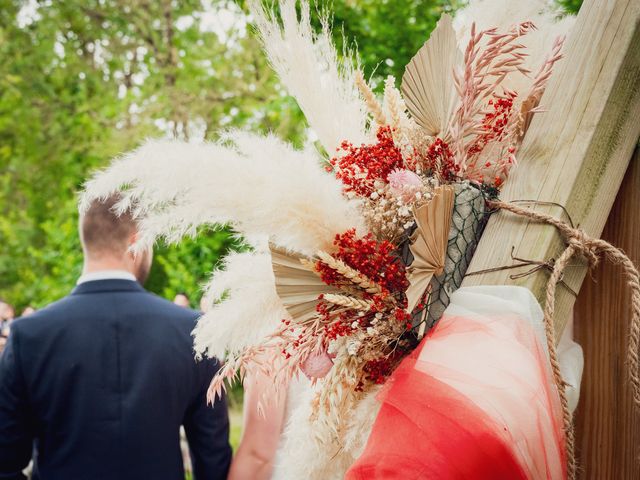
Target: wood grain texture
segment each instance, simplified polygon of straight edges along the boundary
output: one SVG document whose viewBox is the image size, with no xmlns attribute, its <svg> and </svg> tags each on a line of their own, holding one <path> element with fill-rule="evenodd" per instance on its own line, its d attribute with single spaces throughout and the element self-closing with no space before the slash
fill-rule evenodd
<svg viewBox="0 0 640 480">
<path fill-rule="evenodd" d="M 640 479 L 640 414 L 633 409 L 632 398 L 629 388 L 625 356 L 630 316 L 629 307 L 630 298 L 620 268 L 604 263 L 593 273 L 593 280 L 587 279 L 576 302 L 574 336 L 584 349 L 585 363 L 580 403 L 576 418 L 577 445 L 581 467 L 580 478 L 592 480 L 631 480 Z M 635 153 L 601 237 L 622 248 L 637 265 L 640 260 L 640 152 Z"/>
<path fill-rule="evenodd" d="M 522 199 L 555 202 L 566 207 L 574 221 L 590 235 L 599 236 L 609 213 L 640 132 L 640 0 L 585 0 L 567 42 L 566 57 L 558 67 L 540 104 L 549 111 L 535 116 L 519 154 L 520 164 L 500 195 L 504 201 Z M 561 239 L 552 227 L 535 223 L 509 213 L 499 212 L 491 218 L 469 268 L 470 272 L 511 264 L 511 246 L 516 257 L 534 260 L 547 260 L 558 256 L 563 247 Z M 548 273 L 544 271 L 515 280 L 510 278 L 514 271 L 504 270 L 465 277 L 464 286 L 486 284 L 522 285 L 529 288 L 539 299 L 543 299 Z M 560 334 L 575 299 L 567 290 L 559 287 L 557 295 L 555 320 Z M 586 272 L 580 261 L 576 261 L 576 266 L 566 269 L 565 280 L 572 289 L 578 291 Z M 561 216 L 562 212 L 558 207 L 537 207 L 539 211 Z"/>
</svg>

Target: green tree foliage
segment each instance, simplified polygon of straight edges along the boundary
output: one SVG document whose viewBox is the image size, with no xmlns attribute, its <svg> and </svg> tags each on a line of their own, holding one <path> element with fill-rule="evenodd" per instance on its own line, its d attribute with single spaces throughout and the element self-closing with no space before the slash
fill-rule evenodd
<svg viewBox="0 0 640 480">
<path fill-rule="evenodd" d="M 165 136 L 186 139 L 216 139 L 219 129 L 237 127 L 273 132 L 299 146 L 304 143 L 306 124 L 294 101 L 283 92 L 248 27 L 245 3 L 228 0 L 64 0 L 54 1 L 0 0 L 0 295 L 20 308 L 30 303 L 40 307 L 68 293 L 80 272 L 82 259 L 77 236 L 76 195 L 87 176 L 119 153 L 132 149 L 147 137 Z M 357 46 L 366 76 L 379 86 L 388 74 L 400 79 L 405 65 L 426 39 L 441 14 L 459 7 L 461 0 L 337 0 L 317 3 L 332 10 L 335 41 L 339 48 Z M 239 247 L 228 230 L 210 230 L 177 246 L 159 246 L 148 287 L 167 298 L 185 290 L 197 307 L 199 286 L 227 250 Z M 559 0 L 566 7 L 576 11 L 581 0 Z"/>
<path fill-rule="evenodd" d="M 570 13 L 577 14 L 582 4 L 583 0 L 558 0 L 558 5 L 563 8 L 566 12 Z"/>
<path fill-rule="evenodd" d="M 409 2 L 400 2 L 392 0 L 356 0 L 334 3 L 333 20 L 334 33 L 343 32 L 345 35 L 335 35 L 338 48 L 349 47 L 355 45 L 358 50 L 365 76 L 381 90 L 384 79 L 389 75 L 394 76 L 399 84 L 406 65 L 428 38 L 429 33 L 434 29 L 438 20 L 442 13 L 452 12 L 465 2 L 453 0 L 416 0 Z"/>
<path fill-rule="evenodd" d="M 92 0 L 32 3 L 19 1 L 0 0 L 0 295 L 20 307 L 30 303 L 40 307 L 68 293 L 80 272 L 82 259 L 76 230 L 76 194 L 89 174 L 118 153 L 129 150 L 149 136 L 216 139 L 218 129 L 241 126 L 261 131 L 271 131 L 300 145 L 306 130 L 296 105 L 282 93 L 254 37 L 247 32 L 245 15 L 233 2 Z M 199 286 L 221 255 L 235 245 L 231 233 L 223 228 L 173 247 L 159 246 L 149 286 L 156 292 L 169 297 L 180 291 L 187 291 L 197 307 Z"/>
</svg>

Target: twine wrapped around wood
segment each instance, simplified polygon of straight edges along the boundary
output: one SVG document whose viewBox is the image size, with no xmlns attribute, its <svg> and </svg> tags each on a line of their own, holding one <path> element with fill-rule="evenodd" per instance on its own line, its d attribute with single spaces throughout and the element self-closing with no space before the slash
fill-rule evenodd
<svg viewBox="0 0 640 480">
<path fill-rule="evenodd" d="M 577 466 L 574 454 L 574 435 L 572 417 L 568 404 L 557 355 L 555 326 L 553 320 L 555 305 L 555 295 L 557 284 L 561 281 L 564 270 L 574 256 L 581 256 L 587 260 L 589 268 L 595 268 L 601 257 L 623 267 L 631 295 L 631 316 L 627 359 L 629 366 L 629 374 L 634 404 L 640 410 L 640 363 L 638 353 L 640 342 L 640 275 L 637 268 L 625 253 L 604 240 L 590 237 L 584 231 L 573 227 L 555 217 L 501 201 L 487 201 L 490 207 L 500 209 L 538 221 L 553 225 L 563 237 L 566 243 L 566 248 L 555 262 L 547 285 L 544 312 L 545 333 L 554 379 L 560 396 L 566 437 L 568 465 L 568 476 L 572 479 L 576 477 Z"/>
</svg>

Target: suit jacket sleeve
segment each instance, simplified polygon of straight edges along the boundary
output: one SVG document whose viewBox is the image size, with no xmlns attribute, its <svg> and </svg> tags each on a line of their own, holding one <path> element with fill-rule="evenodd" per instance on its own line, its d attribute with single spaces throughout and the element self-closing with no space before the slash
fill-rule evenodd
<svg viewBox="0 0 640 480">
<path fill-rule="evenodd" d="M 204 385 L 185 416 L 184 426 L 191 453 L 194 476 L 195 480 L 222 480 L 226 479 L 232 456 L 232 452 L 229 442 L 229 423 L 226 396 L 216 400 L 213 407 L 206 404 L 206 392 L 209 382 L 217 370 L 217 364 L 209 361 L 203 361 L 200 365 L 204 380 Z"/>
<path fill-rule="evenodd" d="M 10 335 L 4 350 L 0 355 L 0 479 L 26 479 L 21 470 L 27 467 L 31 457 L 33 436 L 28 408 L 28 401 L 24 379 L 22 375 L 19 353 L 18 330 L 14 327 Z"/>
</svg>

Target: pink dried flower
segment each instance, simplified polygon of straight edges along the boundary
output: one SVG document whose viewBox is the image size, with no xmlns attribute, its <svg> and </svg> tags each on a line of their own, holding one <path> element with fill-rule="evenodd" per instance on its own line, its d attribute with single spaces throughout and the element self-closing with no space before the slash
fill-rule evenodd
<svg viewBox="0 0 640 480">
<path fill-rule="evenodd" d="M 387 178 L 390 188 L 391 193 L 395 196 L 402 199 L 404 203 L 408 203 L 415 200 L 415 194 L 421 190 L 423 185 L 419 176 L 410 170 L 402 169 L 396 169 L 389 174 Z"/>
<path fill-rule="evenodd" d="M 326 376 L 333 366 L 333 361 L 327 352 L 323 350 L 323 352 L 310 355 L 303 363 L 301 366 L 302 370 L 307 377 L 313 380 L 322 378 Z"/>
</svg>

